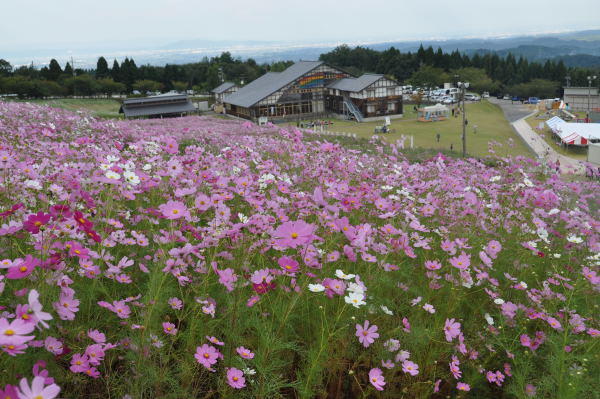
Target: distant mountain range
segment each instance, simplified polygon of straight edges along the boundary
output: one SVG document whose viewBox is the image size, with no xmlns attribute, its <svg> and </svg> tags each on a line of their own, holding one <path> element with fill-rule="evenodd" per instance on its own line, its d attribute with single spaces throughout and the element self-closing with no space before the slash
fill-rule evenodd
<svg viewBox="0 0 600 399">
<path fill-rule="evenodd" d="M 144 64 L 163 65 L 168 63 L 179 64 L 199 61 L 204 57 L 216 56 L 227 50 L 235 57 L 254 58 L 258 63 L 286 60 L 317 60 L 320 54 L 330 51 L 342 43 L 293 43 L 273 41 L 227 41 L 183 40 L 177 42 L 145 48 L 123 48 L 122 44 L 111 48 L 105 44 L 101 47 L 84 49 L 80 47 L 75 49 L 29 50 L 0 50 L 0 58 L 5 58 L 14 65 L 26 65 L 33 61 L 36 66 L 47 65 L 51 58 L 56 58 L 62 66 L 73 57 L 77 67 L 90 68 L 95 67 L 97 58 L 102 55 L 112 64 L 113 57 L 120 60 L 131 56 L 138 65 Z M 376 50 L 384 50 L 393 46 L 403 52 L 415 52 L 422 43 L 424 47 L 432 46 L 435 50 L 439 47 L 447 53 L 456 50 L 469 54 L 495 52 L 502 57 L 510 53 L 518 57 L 522 56 L 532 61 L 563 60 L 567 66 L 600 66 L 600 29 L 574 32 L 479 39 L 470 38 L 443 40 L 397 41 L 374 43 L 349 42 L 349 46 L 359 45 Z"/>
</svg>

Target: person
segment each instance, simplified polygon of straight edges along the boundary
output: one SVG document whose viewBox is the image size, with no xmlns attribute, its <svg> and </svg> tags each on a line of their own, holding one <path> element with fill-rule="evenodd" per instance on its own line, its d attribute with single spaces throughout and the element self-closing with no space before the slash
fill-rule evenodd
<svg viewBox="0 0 600 399">
<path fill-rule="evenodd" d="M 477 126 L 475 123 L 473 126 L 473 131 L 475 135 L 477 132 Z"/>
<path fill-rule="evenodd" d="M 453 106 L 452 111 L 452 115 L 454 118 L 455 114 L 455 109 Z"/>
<path fill-rule="evenodd" d="M 453 144 L 451 144 L 450 147 L 450 151 L 453 151 Z"/>
<path fill-rule="evenodd" d="M 437 142 L 439 143 L 440 141 L 440 135 L 438 132 L 436 135 Z"/>
</svg>

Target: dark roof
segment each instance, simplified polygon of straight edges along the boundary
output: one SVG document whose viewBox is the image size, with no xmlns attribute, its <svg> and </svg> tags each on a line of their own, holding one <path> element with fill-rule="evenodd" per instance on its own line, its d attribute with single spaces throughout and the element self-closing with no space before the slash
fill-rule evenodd
<svg viewBox="0 0 600 399">
<path fill-rule="evenodd" d="M 139 98 L 125 99 L 118 113 L 124 113 L 126 117 L 130 117 L 173 114 L 184 113 L 195 111 L 195 108 L 189 98 L 184 94 L 171 94 L 167 93 L 162 95 Z"/>
<path fill-rule="evenodd" d="M 124 100 L 123 103 L 124 105 L 135 104 L 143 104 L 157 102 L 182 101 L 188 100 L 187 94 L 169 93 L 165 93 L 160 95 L 134 98 L 129 98 Z"/>
<path fill-rule="evenodd" d="M 211 92 L 216 94 L 220 94 L 235 86 L 235 83 L 229 82 L 225 82 L 223 83 L 211 91 Z"/>
<path fill-rule="evenodd" d="M 301 61 L 294 64 L 281 72 L 270 72 L 262 76 L 241 88 L 236 92 L 225 97 L 223 101 L 226 103 L 248 108 L 281 89 L 312 70 L 323 64 L 323 61 Z"/>
<path fill-rule="evenodd" d="M 371 85 L 380 79 L 384 77 L 384 75 L 378 74 L 364 74 L 357 78 L 346 78 L 338 80 L 334 82 L 327 86 L 328 88 L 335 89 L 352 92 L 359 92 Z"/>
</svg>

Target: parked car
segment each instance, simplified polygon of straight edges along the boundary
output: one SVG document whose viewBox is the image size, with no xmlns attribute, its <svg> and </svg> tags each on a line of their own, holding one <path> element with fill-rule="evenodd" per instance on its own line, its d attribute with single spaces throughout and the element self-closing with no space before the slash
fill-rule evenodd
<svg viewBox="0 0 600 399">
<path fill-rule="evenodd" d="M 485 91 L 484 91 L 482 95 L 482 98 L 489 98 L 490 96 L 489 92 Z"/>
<path fill-rule="evenodd" d="M 511 101 L 515 102 L 513 101 L 521 101 L 521 98 L 518 96 L 513 96 L 511 100 Z"/>
<path fill-rule="evenodd" d="M 498 94 L 496 98 L 500 100 L 504 99 L 503 98 L 503 95 L 502 94 Z"/>
<path fill-rule="evenodd" d="M 527 101 L 528 104 L 538 104 L 540 100 L 539 99 L 538 97 L 529 97 L 529 99 Z"/>
<path fill-rule="evenodd" d="M 477 95 L 472 93 L 466 93 L 465 96 L 465 100 L 468 101 L 480 101 L 481 99 L 482 98 Z"/>
<path fill-rule="evenodd" d="M 504 95 L 503 99 L 506 100 L 510 100 L 511 98 L 511 96 L 507 94 L 505 95 Z"/>
</svg>

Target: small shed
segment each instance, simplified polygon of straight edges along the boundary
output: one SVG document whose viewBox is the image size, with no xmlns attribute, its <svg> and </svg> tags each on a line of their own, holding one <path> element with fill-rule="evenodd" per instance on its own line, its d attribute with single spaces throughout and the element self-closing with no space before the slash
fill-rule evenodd
<svg viewBox="0 0 600 399">
<path fill-rule="evenodd" d="M 146 117 L 151 118 L 176 117 L 185 115 L 197 111 L 189 98 L 186 94 L 176 94 L 169 93 L 165 94 L 138 98 L 125 99 L 118 112 L 123 113 L 126 118 Z"/>
<path fill-rule="evenodd" d="M 428 122 L 446 120 L 449 116 L 450 111 L 448 107 L 439 103 L 433 106 L 423 107 L 418 109 L 418 120 L 424 122 Z"/>
</svg>

